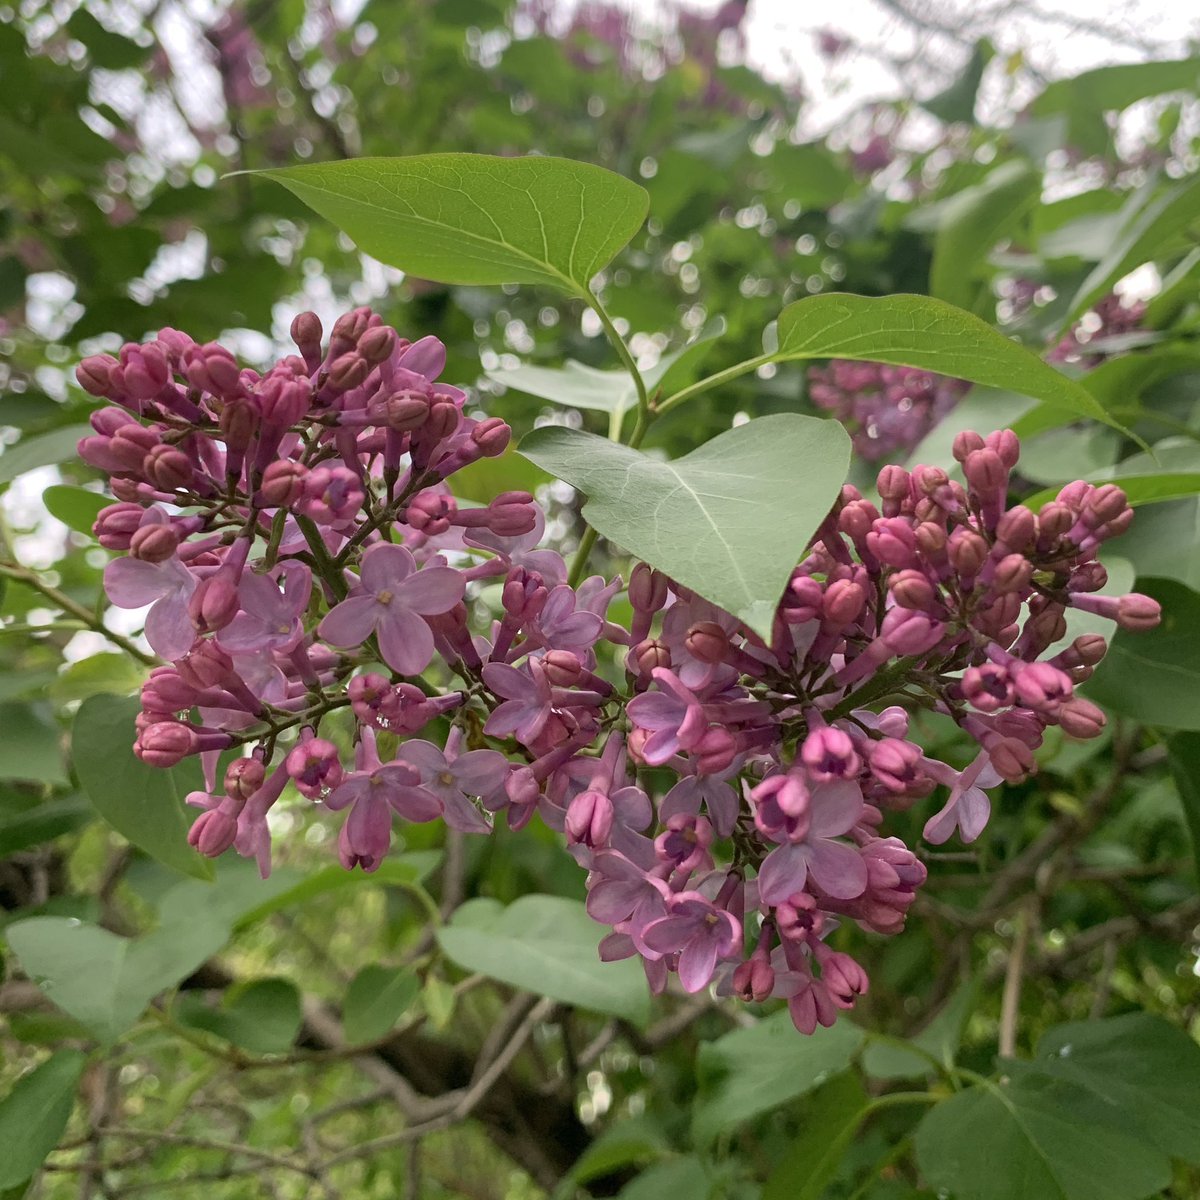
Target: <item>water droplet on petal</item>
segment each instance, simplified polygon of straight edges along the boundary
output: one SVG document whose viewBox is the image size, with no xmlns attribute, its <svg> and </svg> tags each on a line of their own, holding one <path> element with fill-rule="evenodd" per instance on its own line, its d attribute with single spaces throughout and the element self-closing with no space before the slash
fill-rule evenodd
<svg viewBox="0 0 1200 1200">
<path fill-rule="evenodd" d="M 66 925 L 70 928 L 78 928 L 82 926 L 82 921 L 77 918 L 68 918 L 66 921 Z"/>
</svg>

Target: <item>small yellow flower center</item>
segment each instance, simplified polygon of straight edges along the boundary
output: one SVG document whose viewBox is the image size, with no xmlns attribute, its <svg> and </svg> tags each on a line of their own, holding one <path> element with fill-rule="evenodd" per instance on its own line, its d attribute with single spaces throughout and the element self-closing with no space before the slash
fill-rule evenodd
<svg viewBox="0 0 1200 1200">
<path fill-rule="evenodd" d="M 378 593 L 376 597 L 377 602 L 383 605 L 389 605 L 393 598 L 393 593 L 387 589 Z"/>
<path fill-rule="evenodd" d="M 453 785 L 454 781 L 453 774 L 449 771 L 443 771 L 438 777 L 438 781 L 442 784 L 448 786 Z"/>
</svg>

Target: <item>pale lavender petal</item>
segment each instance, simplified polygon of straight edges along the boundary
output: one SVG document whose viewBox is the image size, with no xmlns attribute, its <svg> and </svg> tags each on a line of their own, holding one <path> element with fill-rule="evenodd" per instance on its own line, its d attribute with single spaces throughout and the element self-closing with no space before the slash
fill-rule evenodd
<svg viewBox="0 0 1200 1200">
<path fill-rule="evenodd" d="M 840 779 L 813 786 L 810 793 L 811 809 L 811 836 L 816 837 L 840 836 L 849 830 L 860 818 L 864 805 L 861 787 L 853 780 Z"/>
<path fill-rule="evenodd" d="M 419 823 L 434 819 L 442 814 L 442 802 L 426 788 L 405 785 L 397 786 L 384 785 L 381 790 L 386 791 L 386 798 L 392 809 L 400 816 L 412 822 Z"/>
<path fill-rule="evenodd" d="M 660 803 L 659 810 L 660 821 L 664 823 L 671 817 L 678 814 L 694 816 L 699 814 L 701 806 L 701 793 L 696 777 L 690 776 L 681 780 L 672 787 Z"/>
<path fill-rule="evenodd" d="M 602 880 L 591 888 L 587 896 L 586 907 L 588 913 L 593 919 L 607 924 L 611 924 L 628 918 L 634 910 L 645 886 L 644 882 L 616 880 Z"/>
<path fill-rule="evenodd" d="M 731 786 L 724 782 L 715 782 L 705 789 L 704 798 L 709 817 L 718 836 L 727 837 L 732 833 L 740 810 L 739 798 Z"/>
<path fill-rule="evenodd" d="M 423 619 L 407 609 L 391 605 L 386 608 L 377 623 L 376 629 L 380 651 L 384 661 L 398 673 L 408 676 L 418 675 L 428 666 L 434 655 L 434 642 L 432 633 Z"/>
<path fill-rule="evenodd" d="M 318 628 L 319 635 L 333 646 L 350 647 L 361 645 L 374 630 L 377 622 L 384 609 L 373 596 L 363 595 L 351 597 L 334 606 L 321 622 Z"/>
<path fill-rule="evenodd" d="M 416 564 L 411 553 L 404 547 L 386 543 L 380 543 L 370 549 L 363 555 L 361 567 L 361 581 L 367 592 L 374 593 L 395 589 L 416 570 Z"/>
<path fill-rule="evenodd" d="M 399 353 L 395 360 L 395 366 L 423 376 L 431 382 L 441 374 L 446 362 L 446 347 L 436 336 L 426 335 Z"/>
<path fill-rule="evenodd" d="M 324 801 L 325 806 L 334 811 L 340 811 L 348 805 L 359 800 L 371 788 L 370 777 L 367 773 L 355 773 L 347 777 Z"/>
<path fill-rule="evenodd" d="M 653 809 L 649 798 L 641 788 L 631 786 L 619 789 L 611 795 L 615 811 L 621 823 L 635 830 L 644 830 L 650 823 L 653 818 Z"/>
<path fill-rule="evenodd" d="M 972 842 L 981 834 L 989 819 L 991 810 L 989 797 L 979 787 L 966 789 L 958 801 L 958 822 L 963 842 L 968 843 Z"/>
<path fill-rule="evenodd" d="M 184 584 L 176 572 L 169 569 L 168 563 L 173 562 L 191 579 L 190 573 L 175 559 L 162 563 L 152 563 L 127 557 L 110 561 L 104 569 L 104 588 L 111 602 L 121 608 L 139 608 L 152 603 Z"/>
<path fill-rule="evenodd" d="M 761 900 L 768 905 L 781 903 L 803 888 L 808 873 L 808 856 L 804 845 L 786 844 L 777 847 L 768 854 L 762 863 L 757 880 Z"/>
<path fill-rule="evenodd" d="M 537 738 L 544 728 L 549 719 L 551 711 L 549 706 L 541 706 L 536 708 L 526 705 L 524 718 L 517 726 L 515 733 L 518 740 L 527 745 Z"/>
<path fill-rule="evenodd" d="M 425 740 L 415 739 L 404 742 L 398 752 L 398 757 L 411 764 L 427 777 L 447 770 L 447 761 L 440 748 Z"/>
<path fill-rule="evenodd" d="M 501 663 L 489 663 L 482 668 L 483 680 L 492 692 L 508 700 L 532 700 L 536 694 L 536 686 L 527 674 L 510 665 Z"/>
<path fill-rule="evenodd" d="M 507 759 L 496 751 L 481 749 L 468 752 L 458 757 L 452 765 L 451 770 L 457 784 L 466 794 L 483 797 L 494 791 L 502 785 L 508 772 Z"/>
<path fill-rule="evenodd" d="M 680 742 L 676 732 L 673 728 L 665 728 L 653 733 L 644 744 L 642 750 L 642 756 L 647 764 L 653 766 L 663 765 L 680 751 Z"/>
<path fill-rule="evenodd" d="M 157 601 L 147 615 L 144 632 L 147 640 L 156 653 L 166 659 L 175 660 L 187 654 L 196 640 L 196 631 L 189 616 L 186 598 L 175 595 L 168 595 Z"/>
<path fill-rule="evenodd" d="M 639 941 L 656 954 L 667 954 L 679 950 L 696 932 L 696 922 L 693 918 L 678 916 L 667 916 L 648 923 L 641 931 Z"/>
<path fill-rule="evenodd" d="M 958 823 L 957 805 L 958 801 L 956 797 L 951 797 L 946 803 L 941 810 L 928 819 L 923 829 L 923 839 L 934 845 L 942 845 L 952 837 Z"/>
<path fill-rule="evenodd" d="M 527 714 L 527 705 L 520 701 L 514 700 L 508 700 L 500 704 L 487 719 L 483 731 L 490 736 L 503 737 L 510 735 L 515 731 Z"/>
<path fill-rule="evenodd" d="M 492 826 L 474 806 L 456 788 L 448 787 L 441 792 L 444 802 L 443 817 L 448 825 L 461 832 L 486 834 L 491 832 Z"/>
<path fill-rule="evenodd" d="M 681 984 L 686 992 L 695 993 L 707 986 L 711 980 L 716 966 L 719 948 L 716 939 L 709 935 L 698 935 L 689 941 L 680 955 L 678 966 L 678 973 Z"/>
<path fill-rule="evenodd" d="M 286 610 L 297 616 L 307 608 L 312 590 L 312 574 L 308 567 L 299 562 L 290 562 L 285 564 L 282 570 L 283 578 L 283 596 L 286 603 Z"/>
<path fill-rule="evenodd" d="M 432 615 L 449 611 L 462 599 L 466 584 L 461 573 L 449 567 L 428 567 L 407 578 L 395 591 L 396 602 L 418 613 Z"/>
<path fill-rule="evenodd" d="M 379 790 L 370 786 L 354 805 L 346 820 L 346 838 L 356 855 L 365 860 L 364 866 L 374 867 L 387 853 L 391 840 L 392 816 Z"/>
<path fill-rule="evenodd" d="M 642 728 L 652 730 L 674 729 L 678 727 L 683 715 L 682 705 L 673 697 L 654 692 L 648 692 L 634 698 L 627 706 L 626 711 L 635 724 Z"/>
<path fill-rule="evenodd" d="M 865 891 L 868 881 L 867 867 L 857 849 L 853 846 L 824 839 L 816 839 L 808 848 L 808 866 L 814 880 L 828 895 L 836 899 L 855 899 Z"/>
</svg>

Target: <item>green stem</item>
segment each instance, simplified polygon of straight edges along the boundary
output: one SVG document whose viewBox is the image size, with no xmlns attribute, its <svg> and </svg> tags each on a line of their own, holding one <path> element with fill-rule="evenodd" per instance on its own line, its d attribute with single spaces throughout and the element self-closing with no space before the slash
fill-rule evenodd
<svg viewBox="0 0 1200 1200">
<path fill-rule="evenodd" d="M 333 561 L 318 528 L 311 518 L 296 513 L 295 520 L 305 538 L 322 579 L 327 582 L 339 599 L 344 599 L 347 593 L 347 586 L 342 572 Z"/>
<path fill-rule="evenodd" d="M 629 349 L 605 309 L 591 290 L 584 287 L 581 294 L 596 314 L 607 337 L 634 383 L 637 392 L 639 419 L 650 416 L 649 396 L 645 382 Z M 611 440 L 619 440 L 620 421 L 617 420 L 617 436 Z"/>
<path fill-rule="evenodd" d="M 774 355 L 764 353 L 752 359 L 738 363 L 724 370 L 690 385 L 660 402 L 656 407 L 656 413 L 660 415 L 691 399 L 696 396 L 757 369 L 774 361 Z"/>
<path fill-rule="evenodd" d="M 107 629 L 99 619 L 88 609 L 74 601 L 58 589 L 46 583 L 33 571 L 15 564 L 0 564 L 0 575 L 20 582 L 40 593 L 65 612 L 76 618 L 85 626 L 102 635 L 113 644 L 147 666 L 156 666 L 160 661 L 153 655 L 145 652 L 124 636 Z"/>
</svg>

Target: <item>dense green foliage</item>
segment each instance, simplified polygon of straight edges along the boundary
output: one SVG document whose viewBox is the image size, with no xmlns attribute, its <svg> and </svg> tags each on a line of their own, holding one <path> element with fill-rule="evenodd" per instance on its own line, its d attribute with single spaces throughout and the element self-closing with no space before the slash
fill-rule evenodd
<svg viewBox="0 0 1200 1200">
<path fill-rule="evenodd" d="M 1200 852 L 1200 192 L 1191 127 L 1200 60 L 1110 68 L 1050 84 L 1016 120 L 975 121 L 981 54 L 934 104 L 895 106 L 916 131 L 886 165 L 793 134 L 802 102 L 742 65 L 721 65 L 697 28 L 669 53 L 643 45 L 644 71 L 593 31 L 531 35 L 500 0 L 375 0 L 345 29 L 315 3 L 256 4 L 167 58 L 156 25 L 121 27 L 108 7 L 0 9 L 0 502 L 0 886 L 5 973 L 0 978 L 0 1196 L 307 1196 L 658 1197 L 1017 1200 L 1188 1200 L 1200 1185 L 1197 929 Z M 1111 713 L 1101 740 L 1047 739 L 1031 781 L 1004 789 L 979 844 L 922 851 L 931 878 L 900 939 L 838 931 L 873 978 L 852 1019 L 805 1039 L 769 1004 L 752 1023 L 710 996 L 649 998 L 634 964 L 598 962 L 579 871 L 541 823 L 480 842 L 422 825 L 374 876 L 328 866 L 327 830 L 298 795 L 283 810 L 287 844 L 268 882 L 242 859 L 208 864 L 185 845 L 190 767 L 154 771 L 131 756 L 136 691 L 152 657 L 99 587 L 107 555 L 91 537 L 101 479 L 74 456 L 93 406 L 70 373 L 80 357 L 168 324 L 237 345 L 248 362 L 268 361 L 295 311 L 370 303 L 403 333 L 438 335 L 451 350 L 445 373 L 525 436 L 523 450 L 464 470 L 464 500 L 541 487 L 566 545 L 602 535 L 592 561 L 620 569 L 628 550 L 760 625 L 845 473 L 846 437 L 808 396 L 809 360 L 848 358 L 923 367 L 976 385 L 911 457 L 950 468 L 954 432 L 1012 426 L 1024 441 L 1020 478 L 1035 509 L 1073 478 L 1119 482 L 1139 509 L 1132 533 L 1104 553 L 1114 589 L 1154 594 L 1167 614 L 1156 631 L 1122 634 L 1084 693 Z M 728 511 L 654 504 L 719 454 L 746 482 Z M 1135 330 L 1100 339 L 1092 308 L 1138 268 L 1149 300 Z M 930 752 L 962 764 L 967 743 L 950 722 L 927 717 L 920 736 Z M 220 63 L 224 98 L 197 103 L 189 73 L 201 54 Z M 868 488 L 871 465 L 851 459 L 850 480 Z"/>
</svg>

